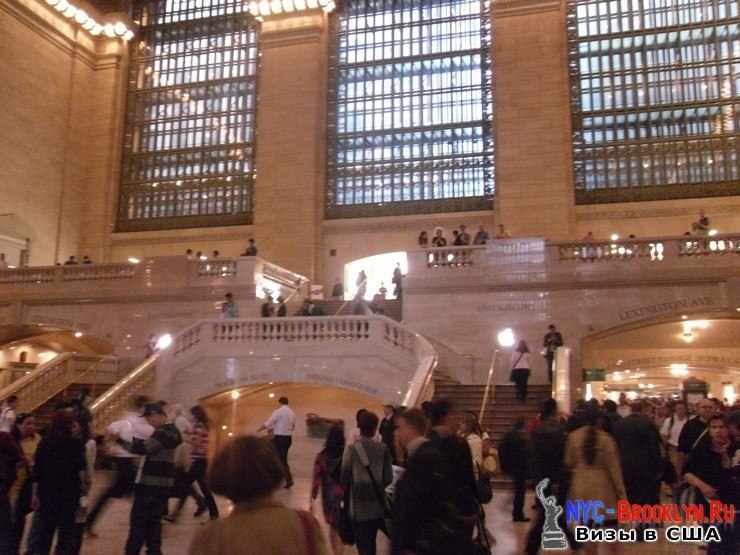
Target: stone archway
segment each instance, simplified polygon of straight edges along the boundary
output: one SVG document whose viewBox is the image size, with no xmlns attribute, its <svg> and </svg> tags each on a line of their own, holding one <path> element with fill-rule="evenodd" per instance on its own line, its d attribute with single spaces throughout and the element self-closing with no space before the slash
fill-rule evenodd
<svg viewBox="0 0 740 555">
<path fill-rule="evenodd" d="M 683 380 L 691 376 L 707 381 L 710 386 L 710 394 L 719 398 L 728 397 L 731 403 L 740 392 L 740 346 L 736 340 L 740 335 L 740 316 L 735 312 L 708 312 L 696 311 L 676 316 L 650 318 L 619 326 L 584 337 L 581 346 L 583 368 L 605 369 L 607 373 L 607 387 L 610 383 L 613 391 L 629 389 L 648 395 L 675 392 Z"/>
</svg>

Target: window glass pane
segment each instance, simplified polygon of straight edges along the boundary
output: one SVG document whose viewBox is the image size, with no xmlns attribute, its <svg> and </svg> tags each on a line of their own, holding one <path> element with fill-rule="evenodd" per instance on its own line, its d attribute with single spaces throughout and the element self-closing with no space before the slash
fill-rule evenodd
<svg viewBox="0 0 740 555">
<path fill-rule="evenodd" d="M 254 134 L 258 28 L 252 17 L 245 13 L 245 5 L 228 0 L 157 0 L 136 3 L 133 17 L 141 27 L 138 40 L 131 44 L 125 138 L 121 179 L 118 224 L 120 230 L 153 229 L 246 223 L 251 218 L 254 171 L 253 140 Z"/>
<path fill-rule="evenodd" d="M 330 58 L 328 185 L 328 216 L 335 217 L 353 215 L 482 208 L 493 197 L 494 181 L 492 122 L 492 89 L 490 65 L 491 35 L 489 4 L 486 0 L 348 0 L 332 20 L 332 54 Z"/>
<path fill-rule="evenodd" d="M 703 191 L 707 185 L 722 186 L 729 192 L 740 177 L 735 160 L 739 143 L 740 119 L 737 110 L 740 96 L 737 59 L 740 54 L 740 26 L 735 2 L 723 0 L 569 0 L 568 27 L 573 115 L 575 186 L 581 200 L 600 189 L 648 187 L 655 191 L 670 190 L 658 196 L 689 196 L 688 190 Z"/>
</svg>

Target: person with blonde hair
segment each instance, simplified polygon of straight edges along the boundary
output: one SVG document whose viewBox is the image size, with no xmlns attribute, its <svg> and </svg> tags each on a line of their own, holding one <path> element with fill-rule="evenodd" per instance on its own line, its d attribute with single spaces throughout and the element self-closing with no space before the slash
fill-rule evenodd
<svg viewBox="0 0 740 555">
<path fill-rule="evenodd" d="M 234 503 L 234 509 L 228 517 L 211 521 L 198 532 L 191 543 L 189 551 L 190 555 L 229 555 L 281 553 L 332 555 L 316 520 L 309 512 L 290 509 L 272 497 L 285 481 L 285 471 L 272 442 L 267 439 L 253 436 L 242 436 L 227 444 L 216 456 L 209 470 L 208 481 L 213 492 L 226 497 Z"/>
</svg>

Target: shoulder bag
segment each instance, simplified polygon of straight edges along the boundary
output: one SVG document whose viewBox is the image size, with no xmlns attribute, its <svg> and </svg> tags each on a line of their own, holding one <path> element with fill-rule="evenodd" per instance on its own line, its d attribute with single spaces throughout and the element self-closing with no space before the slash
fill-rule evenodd
<svg viewBox="0 0 740 555">
<path fill-rule="evenodd" d="M 515 382 L 515 370 L 517 369 L 517 365 L 518 365 L 522 358 L 524 353 L 520 353 L 519 357 L 514 364 L 511 369 L 510 374 L 510 382 Z"/>
<path fill-rule="evenodd" d="M 477 462 L 476 464 L 478 475 L 475 485 L 475 491 L 477 500 L 482 504 L 487 504 L 493 499 L 493 492 L 490 477 L 485 470 Z"/>
<path fill-rule="evenodd" d="M 372 483 L 376 498 L 382 508 L 384 515 L 384 524 L 385 528 L 384 532 L 389 538 L 391 537 L 392 519 L 392 514 L 388 504 L 387 498 L 383 493 L 371 470 L 369 458 L 361 441 L 357 441 L 354 445 L 354 448 L 357 453 L 361 463 L 365 469 Z"/>
</svg>

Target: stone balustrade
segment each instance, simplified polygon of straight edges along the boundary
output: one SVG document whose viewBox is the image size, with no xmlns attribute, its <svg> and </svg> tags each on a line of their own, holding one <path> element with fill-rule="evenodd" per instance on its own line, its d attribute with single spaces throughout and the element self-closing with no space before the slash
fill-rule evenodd
<svg viewBox="0 0 740 555">
<path fill-rule="evenodd" d="M 257 290 L 276 284 L 291 293 L 307 281 L 305 277 L 257 257 L 222 258 L 206 260 L 189 260 L 184 257 L 150 257 L 138 263 L 119 263 L 19 268 L 0 270 L 0 300 L 44 299 L 43 300 L 98 296 L 105 299 L 139 297 L 143 298 L 166 295 L 186 295 L 188 289 L 206 289 L 216 287 L 226 287 L 240 290 L 243 299 L 245 292 L 252 292 L 253 297 Z"/>
<path fill-rule="evenodd" d="M 382 316 L 333 316 L 244 319 L 202 320 L 177 334 L 171 348 L 162 353 L 158 387 L 173 393 L 176 400 L 183 402 L 228 388 L 269 382 L 289 381 L 333 384 L 351 388 L 399 403 L 412 404 L 417 402 L 428 387 L 437 359 L 436 351 L 426 339 L 404 325 Z"/>
<path fill-rule="evenodd" d="M 631 272 L 634 279 L 664 279 L 670 276 L 680 277 L 696 276 L 696 269 L 722 277 L 735 276 L 740 266 L 740 238 L 740 233 L 708 237 L 676 237 L 581 241 L 549 242 L 539 238 L 524 238 L 495 240 L 483 246 L 447 247 L 418 250 L 409 252 L 409 286 L 432 287 L 444 285 L 445 281 L 439 282 L 440 269 L 463 271 L 466 279 L 482 284 L 487 283 L 516 284 L 557 282 L 576 279 L 623 280 L 625 272 Z"/>
</svg>

